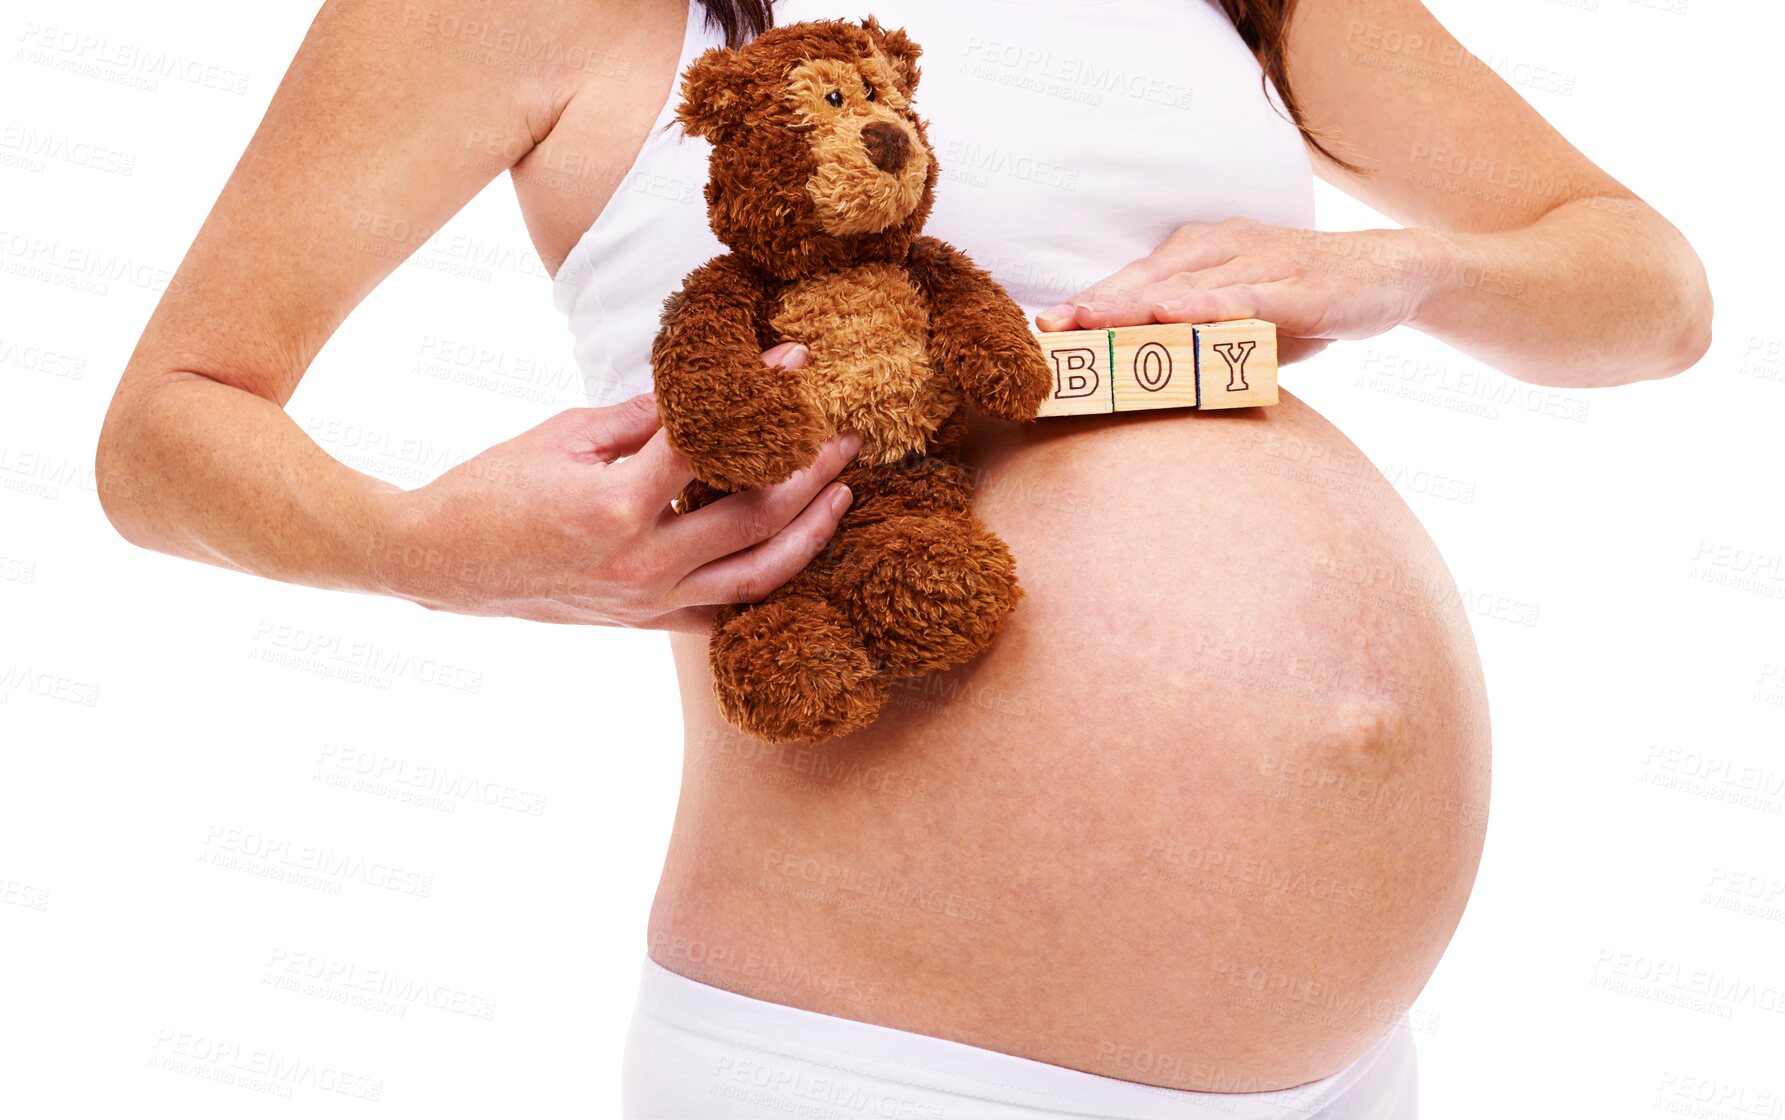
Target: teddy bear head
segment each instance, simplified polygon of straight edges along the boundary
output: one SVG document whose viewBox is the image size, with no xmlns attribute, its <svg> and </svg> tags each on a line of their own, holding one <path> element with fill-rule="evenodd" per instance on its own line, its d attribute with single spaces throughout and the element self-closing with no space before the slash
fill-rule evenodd
<svg viewBox="0 0 1785 1120">
<path fill-rule="evenodd" d="M 718 238 L 747 263 L 782 280 L 872 260 L 901 260 L 929 214 L 938 170 L 923 121 L 912 109 L 920 49 L 900 29 L 884 30 L 871 15 L 859 22 L 817 19 L 769 29 L 740 48 L 710 48 L 685 70 L 676 118 L 687 134 L 706 138 L 712 144 L 706 193 L 711 227 Z"/>
</svg>

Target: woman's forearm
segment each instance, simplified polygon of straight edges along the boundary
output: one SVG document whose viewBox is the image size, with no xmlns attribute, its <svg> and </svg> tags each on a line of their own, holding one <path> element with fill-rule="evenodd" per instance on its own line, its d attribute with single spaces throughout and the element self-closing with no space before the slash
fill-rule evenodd
<svg viewBox="0 0 1785 1120">
<path fill-rule="evenodd" d="M 326 454 L 272 399 L 196 373 L 152 375 L 128 371 L 102 430 L 96 461 L 100 500 L 119 533 L 142 547 L 298 584 L 386 594 L 438 609 L 557 622 L 707 631 L 715 605 L 760 599 L 800 571 L 831 539 L 851 496 L 835 477 L 861 444 L 858 435 L 825 438 L 812 462 L 778 484 L 722 498 L 682 516 L 668 505 L 693 477 L 686 461 L 668 447 L 650 394 L 604 408 L 569 408 L 451 468 L 424 486 L 407 491 L 353 470 Z M 763 355 L 766 360 L 793 370 L 804 360 L 804 347 Z"/>
<path fill-rule="evenodd" d="M 149 384 L 139 382 L 115 401 L 102 432 L 96 458 L 97 487 L 103 508 L 117 530 L 131 542 L 153 550 L 294 583 L 345 590 L 382 591 L 375 552 L 390 540 L 399 488 L 349 468 L 322 451 L 278 405 L 252 393 L 193 373 L 174 373 Z"/>
<path fill-rule="evenodd" d="M 1594 197 L 1559 206 L 1528 226 L 1511 231 L 1474 233 L 1407 230 L 1422 245 L 1429 285 L 1408 323 L 1513 376 L 1538 384 L 1561 387 L 1607 386 L 1672 375 L 1692 366 L 1709 348 L 1712 298 L 1701 262 L 1679 231 L 1646 204 L 1631 198 Z"/>
<path fill-rule="evenodd" d="M 1503 372 L 1537 384 L 1561 387 L 1607 386 L 1672 375 L 1696 363 L 1710 344 L 1711 299 L 1702 264 L 1680 233 L 1645 204 L 1628 197 L 1600 196 L 1552 209 L 1522 229 L 1487 232 L 1449 232 L 1420 228 L 1327 232 L 1268 225 L 1244 219 L 1182 226 L 1149 254 L 1036 317 L 1042 330 L 1091 329 L 1154 322 L 1208 322 L 1257 316 L 1276 324 L 1280 337 L 1299 349 L 1309 340 L 1364 339 L 1406 324 L 1427 332 Z"/>
</svg>

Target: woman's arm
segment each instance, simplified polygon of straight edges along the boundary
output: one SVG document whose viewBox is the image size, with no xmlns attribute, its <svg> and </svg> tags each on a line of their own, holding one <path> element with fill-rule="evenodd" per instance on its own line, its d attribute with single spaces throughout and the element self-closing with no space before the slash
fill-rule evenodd
<svg viewBox="0 0 1785 1120">
<path fill-rule="evenodd" d="M 1701 263 L 1678 229 L 1576 150 L 1492 70 L 1464 50 L 1417 0 L 1299 0 L 1287 32 L 1288 73 L 1309 124 L 1340 155 L 1364 168 L 1358 175 L 1315 153 L 1319 175 L 1412 229 L 1319 233 L 1240 222 L 1182 228 L 1157 250 L 1037 320 L 1046 329 L 1258 317 L 1275 322 L 1286 336 L 1310 339 L 1366 338 L 1406 322 L 1515 377 L 1550 386 L 1601 386 L 1672 375 L 1696 363 L 1710 342 L 1711 297 Z"/>
<path fill-rule="evenodd" d="M 292 582 L 399 595 L 435 608 L 559 621 L 695 627 L 705 624 L 702 606 L 765 594 L 794 573 L 829 539 L 847 492 L 826 484 L 845 461 L 843 441 L 833 441 L 811 468 L 779 487 L 729 499 L 682 519 L 667 511 L 667 501 L 692 474 L 661 437 L 649 398 L 606 409 L 572 409 L 409 492 L 349 469 L 323 452 L 283 410 L 318 349 L 364 296 L 499 172 L 481 153 L 501 149 L 513 163 L 545 136 L 583 75 L 544 67 L 495 68 L 416 41 L 428 34 L 404 0 L 335 0 L 321 10 L 253 138 L 142 334 L 111 404 L 96 453 L 101 502 L 120 534 L 144 547 Z M 532 42 L 603 43 L 623 53 L 640 49 L 646 14 L 619 0 L 509 0 L 462 11 L 428 8 L 427 16 L 527 30 Z"/>
</svg>

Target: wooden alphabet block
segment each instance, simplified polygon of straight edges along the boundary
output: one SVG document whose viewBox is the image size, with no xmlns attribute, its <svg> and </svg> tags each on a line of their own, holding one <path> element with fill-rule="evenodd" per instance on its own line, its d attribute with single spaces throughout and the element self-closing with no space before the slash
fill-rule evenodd
<svg viewBox="0 0 1785 1120">
<path fill-rule="evenodd" d="M 1111 381 L 1110 332 L 1104 329 L 1035 333 L 1053 374 L 1053 391 L 1043 403 L 1038 416 L 1047 417 L 1108 413 L 1114 410 Z"/>
<path fill-rule="evenodd" d="M 1041 418 L 1170 408 L 1224 409 L 1278 404 L 1276 331 L 1273 324 L 1255 318 L 1207 324 L 1157 324 L 1059 332 L 1034 332 L 1053 373 L 1053 391 L 1037 413 Z"/>
<path fill-rule="evenodd" d="M 1197 406 L 1195 327 L 1189 324 L 1155 324 L 1111 329 L 1114 410 L 1119 412 L 1167 408 L 1192 408 Z"/>
<path fill-rule="evenodd" d="M 1278 404 L 1276 331 L 1273 324 L 1256 319 L 1196 325 L 1197 407 L 1206 410 Z"/>
</svg>

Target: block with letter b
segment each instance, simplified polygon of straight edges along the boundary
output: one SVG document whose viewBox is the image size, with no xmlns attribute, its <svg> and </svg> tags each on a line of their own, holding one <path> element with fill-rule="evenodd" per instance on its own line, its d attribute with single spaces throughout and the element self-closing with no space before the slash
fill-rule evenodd
<svg viewBox="0 0 1785 1120">
<path fill-rule="evenodd" d="M 1052 390 L 1037 415 L 1045 417 L 1111 413 L 1114 409 L 1111 387 L 1110 331 L 1104 329 L 1035 333 L 1053 377 Z"/>
</svg>

